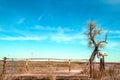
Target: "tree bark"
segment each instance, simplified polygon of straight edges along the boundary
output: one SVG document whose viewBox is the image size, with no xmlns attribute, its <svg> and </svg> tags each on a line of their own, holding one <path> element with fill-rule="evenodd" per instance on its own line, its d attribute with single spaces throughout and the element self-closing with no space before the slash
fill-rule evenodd
<svg viewBox="0 0 120 80">
<path fill-rule="evenodd" d="M 90 78 L 92 78 L 92 60 L 89 60 L 90 64 Z"/>
<path fill-rule="evenodd" d="M 93 74 L 92 76 L 93 72 L 93 69 L 92 64 L 95 57 L 98 52 L 98 47 L 95 47 L 95 48 L 89 60 L 90 64 L 90 78 L 92 78 Z"/>
</svg>

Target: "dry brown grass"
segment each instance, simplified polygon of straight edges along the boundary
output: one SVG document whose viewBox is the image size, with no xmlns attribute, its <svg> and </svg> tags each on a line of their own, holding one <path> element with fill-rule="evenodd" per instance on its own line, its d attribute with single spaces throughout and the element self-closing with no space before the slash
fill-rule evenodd
<svg viewBox="0 0 120 80">
<path fill-rule="evenodd" d="M 29 62 L 28 65 L 29 70 L 27 71 L 26 72 L 25 66 L 25 62 L 23 61 L 18 61 L 14 62 L 7 62 L 7 71 L 8 75 L 6 76 L 0 76 L 0 80 L 3 80 L 4 77 L 4 80 L 13 80 L 13 74 L 22 74 L 33 73 L 38 74 L 42 72 L 42 73 L 46 73 L 55 71 L 64 70 L 68 70 L 69 67 L 68 62 L 52 62 L 51 60 L 51 62 L 33 61 Z M 99 69 L 99 64 L 97 63 L 95 63 L 95 67 L 93 75 L 93 80 L 120 80 L 120 63 L 107 63 L 106 66 L 106 70 L 104 72 L 100 72 Z M 89 65 L 86 65 L 86 63 L 76 62 L 72 62 L 71 65 L 72 70 L 75 70 L 73 69 L 77 70 L 84 69 L 82 73 L 79 74 L 86 74 L 86 71 L 89 76 Z M 25 79 L 28 80 L 53 80 L 47 76 L 46 77 L 39 79 L 37 79 L 33 77 L 30 78 L 32 79 Z M 14 80 L 21 80 L 20 77 L 15 77 L 14 75 Z"/>
<path fill-rule="evenodd" d="M 111 66 L 108 70 L 102 71 L 101 72 L 98 70 L 94 70 L 93 75 L 93 79 L 96 80 L 120 80 L 120 74 L 116 71 L 118 70 L 116 70 L 112 67 Z"/>
</svg>

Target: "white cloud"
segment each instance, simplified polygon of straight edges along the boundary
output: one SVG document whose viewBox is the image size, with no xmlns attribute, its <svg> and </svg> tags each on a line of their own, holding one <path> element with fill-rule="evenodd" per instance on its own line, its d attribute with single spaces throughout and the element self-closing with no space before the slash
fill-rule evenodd
<svg viewBox="0 0 120 80">
<path fill-rule="evenodd" d="M 73 39 L 71 37 L 63 35 L 53 35 L 52 37 L 51 35 L 51 40 L 55 41 L 56 42 L 63 42 L 66 41 L 64 42 L 68 41 L 72 41 Z"/>
<path fill-rule="evenodd" d="M 50 33 L 47 33 L 43 35 L 46 37 L 46 40 L 51 40 L 51 41 L 64 43 L 69 42 L 70 43 L 71 42 L 75 42 L 76 40 L 76 44 L 78 41 L 78 43 L 82 43 L 85 38 L 85 36 L 82 32 L 82 31 L 78 33 L 73 33 L 71 32 L 75 30 L 68 28 L 64 28 L 60 27 L 60 26 L 55 28 L 53 27 L 45 26 L 47 27 L 44 26 L 36 25 L 35 29 L 40 30 L 45 30 L 50 31 Z M 28 35 L 28 32 L 27 35 L 25 35 L 26 34 L 20 33 L 24 35 L 25 36 L 29 36 L 32 35 L 34 36 L 35 34 L 33 35 L 34 34 L 30 34 Z M 36 37 L 37 36 L 40 34 L 36 34 Z M 53 31 L 54 31 L 56 32 L 51 32 Z"/>
<path fill-rule="evenodd" d="M 44 26 L 38 25 L 34 25 L 36 26 L 31 29 L 41 30 L 54 31 L 75 31 L 73 29 L 69 28 L 63 28 L 60 26 L 56 27 Z"/>
<path fill-rule="evenodd" d="M 85 34 L 84 36 L 83 31 L 77 32 L 73 29 L 69 28 L 65 28 L 60 26 L 56 27 L 44 26 L 37 25 L 33 28 L 30 29 L 42 30 L 46 30 L 45 32 L 47 33 L 41 34 L 37 32 L 31 32 L 31 30 L 29 31 L 17 30 L 15 29 L 10 32 L 15 32 L 15 34 L 19 34 L 18 37 L 14 37 L 9 35 L 9 34 L 5 36 L 7 37 L 0 37 L 0 40 L 12 40 L 10 41 L 15 40 L 46 40 L 50 41 L 48 40 L 56 42 L 64 43 L 68 42 L 66 43 L 77 43 L 82 44 L 87 42 L 83 41 L 85 40 Z M 44 37 L 39 37 L 39 36 L 43 36 Z"/>
<path fill-rule="evenodd" d="M 32 29 L 43 30 L 54 30 L 56 29 L 48 26 L 46 26 L 37 25 Z"/>
<path fill-rule="evenodd" d="M 44 40 L 46 38 L 44 37 L 0 37 L 0 40 L 12 40 L 10 41 L 15 40 Z"/>
<path fill-rule="evenodd" d="M 17 24 L 22 24 L 25 20 L 25 18 L 22 18 L 18 20 Z"/>
<path fill-rule="evenodd" d="M 76 42 L 80 43 L 83 42 L 84 39 L 85 41 L 85 36 L 83 34 L 79 33 L 70 35 L 68 33 L 68 35 L 64 33 L 60 32 L 59 32 L 56 34 L 51 35 L 51 40 L 57 42 Z M 80 41 L 81 41 L 82 42 L 80 42 Z"/>
</svg>

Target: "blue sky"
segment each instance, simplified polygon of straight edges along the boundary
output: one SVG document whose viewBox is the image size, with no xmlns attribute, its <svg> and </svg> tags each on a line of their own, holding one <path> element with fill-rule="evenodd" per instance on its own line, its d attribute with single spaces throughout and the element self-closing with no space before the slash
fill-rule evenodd
<svg viewBox="0 0 120 80">
<path fill-rule="evenodd" d="M 101 49 L 101 51 L 109 53 L 108 54 L 107 58 L 106 56 L 106 61 L 120 62 L 120 53 L 119 55 L 120 49 L 120 18 L 120 1 L 118 0 L 0 0 L 0 58 L 1 60 L 4 56 L 8 57 L 27 58 L 32 57 L 49 58 L 47 57 L 54 58 L 61 58 L 82 59 L 89 59 L 89 58 L 91 54 L 92 50 L 88 48 L 86 36 L 85 37 L 84 33 L 87 29 L 87 22 L 90 21 L 96 22 L 98 24 L 97 27 L 102 28 L 104 31 L 102 36 L 99 37 L 104 40 L 104 36 L 105 32 L 109 31 L 108 42 L 108 43 L 104 49 Z"/>
</svg>

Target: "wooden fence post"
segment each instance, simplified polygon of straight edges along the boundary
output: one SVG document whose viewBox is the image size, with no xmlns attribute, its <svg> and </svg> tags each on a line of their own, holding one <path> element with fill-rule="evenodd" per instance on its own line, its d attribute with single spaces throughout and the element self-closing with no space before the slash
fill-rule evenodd
<svg viewBox="0 0 120 80">
<path fill-rule="evenodd" d="M 102 58 L 100 60 L 100 71 L 104 71 L 105 69 L 104 57 L 103 55 Z"/>
<path fill-rule="evenodd" d="M 29 71 L 28 66 L 28 59 L 26 59 L 25 68 L 26 68 L 26 72 L 28 72 Z"/>
<path fill-rule="evenodd" d="M 69 67 L 69 73 L 71 70 L 71 60 L 69 58 L 69 65 L 68 63 Z"/>
<path fill-rule="evenodd" d="M 47 66 L 49 73 L 51 70 L 51 59 L 49 57 L 48 60 Z"/>
<path fill-rule="evenodd" d="M 3 70 L 2 74 L 6 74 L 6 62 L 7 58 L 5 56 L 3 59 Z"/>
<path fill-rule="evenodd" d="M 108 54 L 104 52 L 103 54 L 101 51 L 100 56 L 101 56 L 100 61 L 100 71 L 105 71 L 105 66 L 104 57 L 107 56 L 108 56 Z"/>
<path fill-rule="evenodd" d="M 105 66 L 104 57 L 103 55 L 103 70 L 105 70 Z"/>
</svg>

